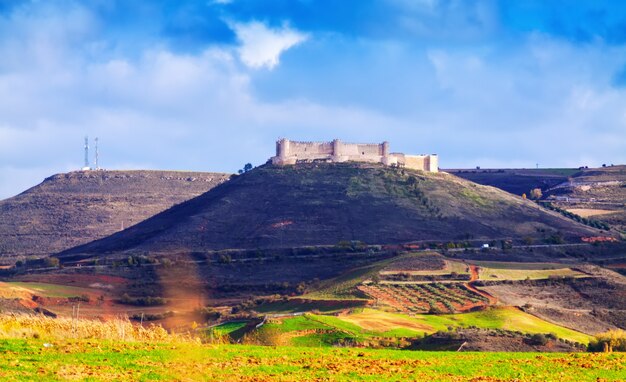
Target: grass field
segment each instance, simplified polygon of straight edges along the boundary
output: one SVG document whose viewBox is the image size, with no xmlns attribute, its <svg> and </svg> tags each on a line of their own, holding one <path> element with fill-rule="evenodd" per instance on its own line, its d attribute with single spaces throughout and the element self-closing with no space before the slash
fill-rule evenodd
<svg viewBox="0 0 626 382">
<path fill-rule="evenodd" d="M 238 321 L 234 322 L 229 322 L 215 326 L 213 329 L 217 333 L 226 335 L 238 330 L 246 326 L 247 322 L 245 321 Z"/>
<path fill-rule="evenodd" d="M 359 313 L 344 317 L 338 317 L 358 325 L 363 325 L 371 329 L 377 329 L 377 325 L 386 325 L 385 321 L 391 321 L 399 328 L 413 329 L 420 324 L 424 333 L 428 334 L 438 331 L 445 331 L 449 328 L 474 326 L 479 328 L 492 329 L 501 329 L 517 331 L 525 333 L 554 333 L 560 338 L 586 344 L 592 338 L 588 335 L 555 325 L 523 312 L 517 308 L 495 308 L 482 311 L 460 314 L 438 315 L 416 315 L 411 317 L 400 314 L 389 313 L 370 309 L 366 309 Z M 411 325 L 402 324 L 410 319 Z"/>
<path fill-rule="evenodd" d="M 532 279 L 530 280 L 546 279 L 552 277 L 581 277 L 586 276 L 582 273 L 569 268 L 538 270 L 503 269 L 498 268 L 480 268 L 479 273 L 479 280 L 517 280 Z"/>
<path fill-rule="evenodd" d="M 419 315 L 411 316 L 371 309 L 363 309 L 348 315 L 332 316 L 311 314 L 274 320 L 262 327 L 260 331 L 277 333 L 286 336 L 286 340 L 277 342 L 294 345 L 307 346 L 333 346 L 339 338 L 361 343 L 373 338 L 421 337 L 439 331 L 444 331 L 460 327 L 474 327 L 486 329 L 502 329 L 531 334 L 541 333 L 545 334 L 552 333 L 560 338 L 585 344 L 589 343 L 591 336 L 550 323 L 514 308 L 494 308 L 483 311 L 460 314 L 436 315 Z"/>
<path fill-rule="evenodd" d="M 400 273 L 404 273 L 412 275 L 422 275 L 427 276 L 434 275 L 445 275 L 449 274 L 453 272 L 460 274 L 469 274 L 469 270 L 468 265 L 460 262 L 455 261 L 445 260 L 445 265 L 443 269 L 435 270 L 410 270 L 412 269 L 389 271 L 381 271 L 380 274 L 384 275 Z"/>
<path fill-rule="evenodd" d="M 566 264 L 552 263 L 520 263 L 508 262 L 486 261 L 472 261 L 472 264 L 479 266 L 479 279 L 484 280 L 514 280 L 535 279 L 546 279 L 552 277 L 582 277 L 586 275 L 570 268 Z"/>
<path fill-rule="evenodd" d="M 323 282 L 320 288 L 316 291 L 307 294 L 301 297 L 303 298 L 318 299 L 342 299 L 340 298 L 349 299 L 362 298 L 363 296 L 357 293 L 356 286 L 376 275 L 382 268 L 389 263 L 389 260 L 385 260 L 372 265 L 356 269 L 340 276 Z"/>
<path fill-rule="evenodd" d="M 84 294 L 88 294 L 96 292 L 92 289 L 46 283 L 26 282 L 0 282 L 0 296 L 7 298 L 14 297 L 22 297 L 33 294 L 48 297 L 58 297 L 63 298 L 80 296 Z"/>
<path fill-rule="evenodd" d="M 577 173 L 581 171 L 580 170 L 576 168 L 547 168 L 545 169 L 530 169 L 529 171 L 530 173 L 534 172 L 538 173 L 542 173 L 550 175 L 572 176 Z"/>
<path fill-rule="evenodd" d="M 51 347 L 45 347 L 42 340 L 0 340 L 0 377 L 4 380 L 86 380 L 145 381 L 149 380 L 260 381 L 387 381 L 410 380 L 451 381 L 617 381 L 626 379 L 626 354 L 582 353 L 569 354 L 555 353 L 480 353 L 428 352 L 388 350 L 270 347 L 231 345 L 172 344 L 93 341 L 88 340 L 54 342 Z"/>
</svg>

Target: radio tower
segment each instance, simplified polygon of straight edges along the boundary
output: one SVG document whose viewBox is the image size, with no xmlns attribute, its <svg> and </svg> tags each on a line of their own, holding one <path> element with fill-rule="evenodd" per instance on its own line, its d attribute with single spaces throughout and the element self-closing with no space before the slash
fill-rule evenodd
<svg viewBox="0 0 626 382">
<path fill-rule="evenodd" d="M 99 170 L 98 159 L 99 159 L 98 142 L 98 137 L 96 137 L 95 140 L 95 169 L 98 170 Z"/>
<path fill-rule="evenodd" d="M 89 164 L 89 157 L 88 150 L 89 152 L 88 136 L 85 136 L 84 143 L 84 161 L 85 161 L 84 165 L 83 170 L 88 170 L 90 169 Z"/>
</svg>

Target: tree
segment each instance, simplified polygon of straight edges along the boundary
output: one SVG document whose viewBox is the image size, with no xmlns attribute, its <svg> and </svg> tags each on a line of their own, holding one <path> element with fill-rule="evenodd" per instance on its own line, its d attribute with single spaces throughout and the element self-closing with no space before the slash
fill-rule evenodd
<svg viewBox="0 0 626 382">
<path fill-rule="evenodd" d="M 530 191 L 530 198 L 536 200 L 540 199 L 542 196 L 542 192 L 540 188 L 535 188 Z"/>
<path fill-rule="evenodd" d="M 59 259 L 57 258 L 51 257 L 44 259 L 44 266 L 49 267 L 58 267 L 60 263 Z"/>
<path fill-rule="evenodd" d="M 530 337 L 529 342 L 534 345 L 542 345 L 542 346 L 547 344 L 549 339 L 548 338 L 546 335 L 538 333 L 539 334 L 535 334 Z"/>
<path fill-rule="evenodd" d="M 243 168 L 244 172 L 246 172 L 250 171 L 253 167 L 251 163 L 246 163 Z"/>
</svg>

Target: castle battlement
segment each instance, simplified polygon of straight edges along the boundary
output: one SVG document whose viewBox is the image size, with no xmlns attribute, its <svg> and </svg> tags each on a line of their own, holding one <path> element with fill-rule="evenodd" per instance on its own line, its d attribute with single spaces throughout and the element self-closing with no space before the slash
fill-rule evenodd
<svg viewBox="0 0 626 382">
<path fill-rule="evenodd" d="M 283 138 L 276 142 L 276 155 L 270 159 L 274 165 L 288 165 L 305 162 L 344 162 L 353 161 L 358 162 L 381 163 L 389 166 L 394 165 L 423 171 L 438 172 L 438 158 L 437 154 L 425 155 L 409 155 L 401 153 L 389 153 L 389 143 L 385 141 L 379 144 L 353 143 L 344 143 L 337 139 L 329 142 L 313 142 L 293 141 Z"/>
</svg>

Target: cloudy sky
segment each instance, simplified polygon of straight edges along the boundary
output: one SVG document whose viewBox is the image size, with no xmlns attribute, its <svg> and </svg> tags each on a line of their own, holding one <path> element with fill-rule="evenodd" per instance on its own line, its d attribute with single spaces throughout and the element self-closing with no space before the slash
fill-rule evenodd
<svg viewBox="0 0 626 382">
<path fill-rule="evenodd" d="M 615 1 L 586 1 L 335 0 L 93 1 L 51 0 L 32 1 L 0 0 L 0 199 L 12 196 L 56 173 L 74 170 L 83 166 L 83 136 L 100 137 L 100 164 L 107 169 L 169 169 L 234 172 L 248 162 L 258 165 L 274 154 L 274 140 L 282 136 L 297 140 L 390 141 L 392 151 L 440 154 L 441 167 L 565 167 L 626 163 L 626 8 Z"/>
</svg>

